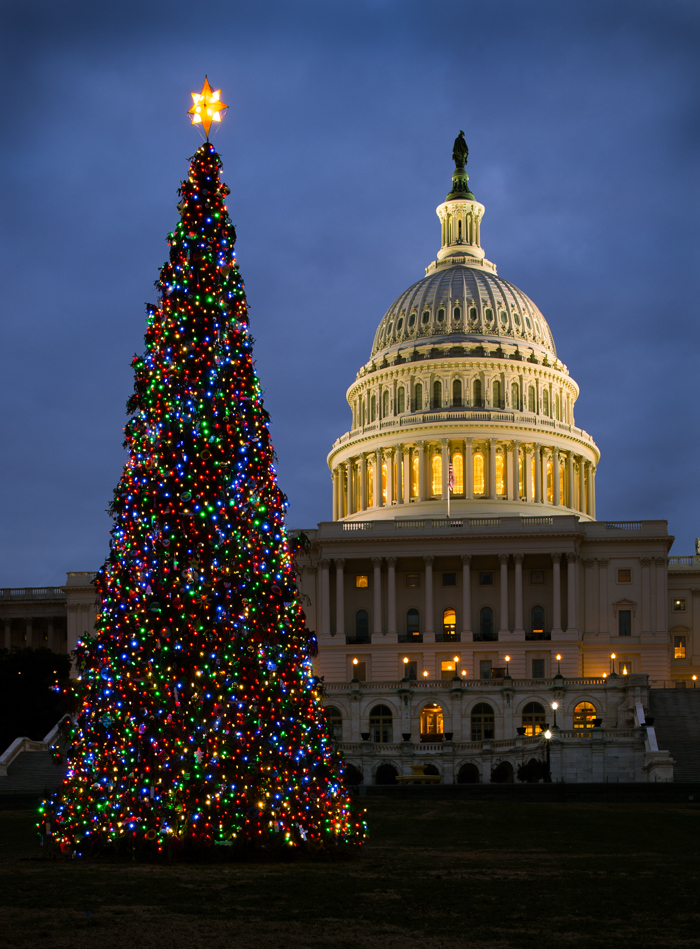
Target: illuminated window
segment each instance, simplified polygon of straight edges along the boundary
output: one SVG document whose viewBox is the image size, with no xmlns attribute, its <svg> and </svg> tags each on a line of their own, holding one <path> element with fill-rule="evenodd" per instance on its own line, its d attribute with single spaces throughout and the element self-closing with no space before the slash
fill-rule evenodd
<svg viewBox="0 0 700 949">
<path fill-rule="evenodd" d="M 445 640 L 450 640 L 456 638 L 456 612 L 452 609 L 446 609 L 443 614 L 443 632 Z"/>
<path fill-rule="evenodd" d="M 686 659 L 686 636 L 674 636 L 674 659 Z"/>
<path fill-rule="evenodd" d="M 420 471 L 419 462 L 419 458 L 417 454 L 415 454 L 412 460 L 412 473 L 411 496 L 415 498 L 419 497 L 419 475 Z"/>
<path fill-rule="evenodd" d="M 326 719 L 330 736 L 334 741 L 342 741 L 342 716 L 340 712 L 336 707 L 329 706 L 325 708 Z"/>
<path fill-rule="evenodd" d="M 489 705 L 485 703 L 478 703 L 473 709 L 471 715 L 471 741 L 481 741 L 494 738 L 495 726 L 495 716 L 493 708 Z"/>
<path fill-rule="evenodd" d="M 431 489 L 433 497 L 442 497 L 442 458 L 440 453 L 436 453 L 432 455 L 431 466 L 431 472 L 432 476 Z"/>
<path fill-rule="evenodd" d="M 422 410 L 423 404 L 423 388 L 421 383 L 417 383 L 415 386 L 414 394 L 415 410 L 418 411 Z"/>
<path fill-rule="evenodd" d="M 453 406 L 462 406 L 462 385 L 461 381 L 457 379 L 453 381 L 452 388 L 452 402 Z"/>
<path fill-rule="evenodd" d="M 530 412 L 535 413 L 536 407 L 535 390 L 533 386 L 529 386 L 528 393 L 528 409 Z"/>
<path fill-rule="evenodd" d="M 480 379 L 476 379 L 473 384 L 473 402 L 474 406 L 478 407 L 482 407 L 483 405 L 482 383 Z"/>
<path fill-rule="evenodd" d="M 515 382 L 511 384 L 511 406 L 514 411 L 520 410 L 520 402 L 519 387 L 518 383 Z"/>
<path fill-rule="evenodd" d="M 631 569 L 619 569 L 617 573 L 618 573 L 618 583 L 627 583 L 631 582 Z"/>
<path fill-rule="evenodd" d="M 562 463 L 559 468 L 560 490 L 560 502 L 562 505 L 566 505 L 565 475 L 565 469 Z"/>
<path fill-rule="evenodd" d="M 532 669 L 532 679 L 545 679 L 545 659 L 532 659 L 531 665 Z"/>
<path fill-rule="evenodd" d="M 420 717 L 420 728 L 421 740 L 441 740 L 443 735 L 443 712 L 440 706 L 436 704 L 427 705 L 421 712 Z"/>
<path fill-rule="evenodd" d="M 473 472 L 474 494 L 477 495 L 483 495 L 485 492 L 484 455 L 480 452 L 476 452 L 473 457 Z"/>
<path fill-rule="evenodd" d="M 355 639 L 359 642 L 370 642 L 369 625 L 369 616 L 367 610 L 358 610 L 355 617 Z"/>
<path fill-rule="evenodd" d="M 534 500 L 535 498 L 536 477 L 535 472 L 535 459 L 533 456 L 530 463 L 531 470 L 530 473 L 530 500 Z"/>
<path fill-rule="evenodd" d="M 367 470 L 367 506 L 370 507 L 374 506 L 374 465 L 368 465 Z"/>
<path fill-rule="evenodd" d="M 393 716 L 391 711 L 386 705 L 377 705 L 371 710 L 369 719 L 370 735 L 370 740 L 374 742 L 389 743 L 393 742 Z"/>
<path fill-rule="evenodd" d="M 449 680 L 453 679 L 456 673 L 455 661 L 441 661 L 441 679 L 445 680 Z"/>
<path fill-rule="evenodd" d="M 420 636 L 420 619 L 418 610 L 414 608 L 407 610 L 406 621 L 407 634 L 409 637 L 416 638 Z"/>
<path fill-rule="evenodd" d="M 624 675 L 628 675 L 632 673 L 632 665 L 631 661 L 619 661 L 619 674 Z"/>
<path fill-rule="evenodd" d="M 501 407 L 501 383 L 497 380 L 493 382 L 492 391 L 492 405 L 495 407 Z"/>
<path fill-rule="evenodd" d="M 383 395 L 383 411 L 382 415 L 384 419 L 389 416 L 389 392 L 385 391 Z"/>
<path fill-rule="evenodd" d="M 458 495 L 464 493 L 464 470 L 463 457 L 461 453 L 458 452 L 453 455 L 452 459 L 453 473 L 454 479 L 453 494 Z"/>
<path fill-rule="evenodd" d="M 621 636 L 631 636 L 631 610 L 627 609 L 627 610 L 622 609 L 618 611 L 618 634 Z"/>
<path fill-rule="evenodd" d="M 530 702 L 524 706 L 522 716 L 522 725 L 525 729 L 525 735 L 531 737 L 539 734 L 540 730 L 539 726 L 545 724 L 546 720 L 543 706 L 535 702 Z"/>
<path fill-rule="evenodd" d="M 549 416 L 549 397 L 547 389 L 544 389 L 542 397 L 543 413 L 545 416 Z"/>
<path fill-rule="evenodd" d="M 368 575 L 355 575 L 355 588 L 368 588 Z"/>
<path fill-rule="evenodd" d="M 398 390 L 397 399 L 398 413 L 401 414 L 405 412 L 405 391 L 403 387 L 400 387 Z"/>
<path fill-rule="evenodd" d="M 456 586 L 456 573 L 452 572 L 447 572 L 442 574 L 442 586 Z"/>
<path fill-rule="evenodd" d="M 419 588 L 419 574 L 415 573 L 406 574 L 406 587 L 411 588 Z"/>
<path fill-rule="evenodd" d="M 519 493 L 519 497 L 523 498 L 525 496 L 524 481 L 524 472 L 523 459 L 522 455 L 518 452 L 518 471 Z"/>
<path fill-rule="evenodd" d="M 594 727 L 594 721 L 597 717 L 597 713 L 594 705 L 589 702 L 580 702 L 575 706 L 573 714 L 573 727 L 576 729 L 584 729 Z"/>
<path fill-rule="evenodd" d="M 437 380 L 433 384 L 433 408 L 442 408 L 442 383 Z"/>
<path fill-rule="evenodd" d="M 382 497 L 385 504 L 387 503 L 387 479 L 388 477 L 387 464 L 383 462 L 382 467 Z"/>
<path fill-rule="evenodd" d="M 540 606 L 534 606 L 531 611 L 531 630 L 533 635 L 544 635 L 545 630 L 544 628 L 545 618 L 544 609 Z"/>
<path fill-rule="evenodd" d="M 503 453 L 496 453 L 496 491 L 497 495 L 502 496 L 506 494 L 505 479 L 505 459 Z"/>
<path fill-rule="evenodd" d="M 547 500 L 551 503 L 553 503 L 553 469 L 552 462 L 548 461 L 546 465 L 546 484 Z"/>
<path fill-rule="evenodd" d="M 685 611 L 686 607 L 686 603 L 685 599 L 676 599 L 673 603 L 673 611 Z"/>
<path fill-rule="evenodd" d="M 530 576 L 531 584 L 544 584 L 544 571 L 538 570 L 532 570 Z"/>
</svg>

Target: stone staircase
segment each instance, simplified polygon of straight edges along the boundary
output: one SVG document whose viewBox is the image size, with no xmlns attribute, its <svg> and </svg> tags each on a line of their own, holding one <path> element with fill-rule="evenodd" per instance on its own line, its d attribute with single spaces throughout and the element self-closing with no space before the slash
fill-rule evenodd
<svg viewBox="0 0 700 949">
<path fill-rule="evenodd" d="M 60 762 L 56 761 L 50 747 L 56 743 L 63 750 L 59 722 L 41 742 L 25 738 L 17 738 L 0 757 L 0 797 L 11 796 L 38 796 L 59 786 L 65 775 L 65 759 L 62 755 Z"/>
<path fill-rule="evenodd" d="M 649 714 L 655 718 L 654 724 L 659 748 L 668 749 L 676 763 L 674 767 L 674 781 L 682 783 L 692 782 L 700 783 L 700 690 L 692 689 L 651 689 L 649 693 Z"/>
</svg>

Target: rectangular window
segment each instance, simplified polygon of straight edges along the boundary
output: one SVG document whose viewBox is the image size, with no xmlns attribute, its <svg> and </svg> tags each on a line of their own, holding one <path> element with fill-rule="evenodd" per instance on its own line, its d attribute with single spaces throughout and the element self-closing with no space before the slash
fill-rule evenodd
<svg viewBox="0 0 700 949">
<path fill-rule="evenodd" d="M 631 661 L 628 660 L 624 661 L 619 661 L 619 675 L 626 675 L 631 674 L 633 670 Z"/>
<path fill-rule="evenodd" d="M 631 569 L 618 569 L 618 583 L 627 583 L 631 582 Z"/>
<path fill-rule="evenodd" d="M 456 666 L 454 661 L 441 661 L 441 678 L 444 680 L 449 680 L 453 679 L 456 674 Z"/>
<path fill-rule="evenodd" d="M 493 574 L 490 572 L 481 572 L 479 575 L 479 581 L 480 585 L 493 585 Z"/>
<path fill-rule="evenodd" d="M 418 663 L 416 659 L 402 662 L 403 668 L 403 675 L 410 680 L 416 681 L 417 677 Z"/>
<path fill-rule="evenodd" d="M 442 586 L 456 586 L 456 573 L 442 573 Z"/>
<path fill-rule="evenodd" d="M 686 659 L 686 636 L 674 636 L 674 659 Z"/>
<path fill-rule="evenodd" d="M 354 678 L 360 681 L 366 681 L 366 661 L 356 660 L 358 661 L 353 660 L 352 667 L 353 674 L 353 678 Z"/>
<path fill-rule="evenodd" d="M 532 659 L 532 679 L 545 679 L 545 659 Z"/>
<path fill-rule="evenodd" d="M 618 636 L 631 636 L 631 610 L 619 610 L 618 615 Z"/>
<path fill-rule="evenodd" d="M 480 679 L 491 679 L 492 660 L 480 660 L 479 666 L 480 668 Z"/>
<path fill-rule="evenodd" d="M 685 599 L 675 599 L 673 603 L 673 611 L 685 611 L 686 607 L 686 603 Z"/>
<path fill-rule="evenodd" d="M 368 588 L 368 575 L 355 575 L 355 588 Z"/>
<path fill-rule="evenodd" d="M 544 584 L 544 571 L 540 570 L 532 570 L 530 576 L 531 584 Z"/>
<path fill-rule="evenodd" d="M 406 574 L 406 587 L 411 588 L 419 588 L 419 574 Z"/>
</svg>

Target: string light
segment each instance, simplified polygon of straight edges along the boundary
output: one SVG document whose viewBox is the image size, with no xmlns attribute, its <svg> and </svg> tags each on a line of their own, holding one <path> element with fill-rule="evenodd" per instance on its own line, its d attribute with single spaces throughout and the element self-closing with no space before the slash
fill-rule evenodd
<svg viewBox="0 0 700 949">
<path fill-rule="evenodd" d="M 366 832 L 340 780 L 341 764 L 332 749 L 311 658 L 317 645 L 306 625 L 295 580 L 293 553 L 284 528 L 285 498 L 277 484 L 266 413 L 254 368 L 245 294 L 234 251 L 236 235 L 224 202 L 229 190 L 220 179 L 221 159 L 208 141 L 192 158 L 189 177 L 181 186 L 180 221 L 169 237 L 170 253 L 157 282 L 159 303 L 147 306 L 145 353 L 133 359 L 135 385 L 125 432 L 128 459 L 110 507 L 113 521 L 109 556 L 95 579 L 99 606 L 95 636 L 81 641 L 76 649 L 78 708 L 64 786 L 41 807 L 41 829 L 78 854 L 121 848 L 133 853 L 224 845 L 233 848 L 336 848 L 361 842 Z"/>
</svg>

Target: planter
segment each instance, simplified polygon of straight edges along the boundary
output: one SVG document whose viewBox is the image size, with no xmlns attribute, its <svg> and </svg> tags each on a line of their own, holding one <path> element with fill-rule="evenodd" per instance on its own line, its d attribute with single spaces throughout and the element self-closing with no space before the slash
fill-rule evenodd
<svg viewBox="0 0 700 949">
<path fill-rule="evenodd" d="M 411 739 L 411 733 L 402 733 L 402 740 L 405 741 L 410 741 Z"/>
<path fill-rule="evenodd" d="M 362 741 L 369 741 L 370 737 L 370 733 L 361 733 L 361 737 Z"/>
</svg>

